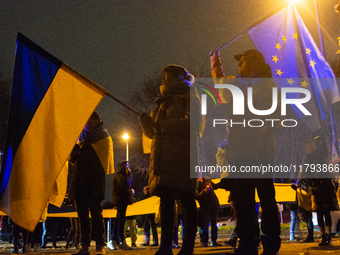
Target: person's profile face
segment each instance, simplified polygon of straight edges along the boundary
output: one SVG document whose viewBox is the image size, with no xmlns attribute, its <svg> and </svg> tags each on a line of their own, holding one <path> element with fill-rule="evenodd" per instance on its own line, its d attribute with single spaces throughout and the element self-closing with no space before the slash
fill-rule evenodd
<svg viewBox="0 0 340 255">
<path fill-rule="evenodd" d="M 177 80 L 172 74 L 168 72 L 164 72 L 162 76 L 162 81 L 164 85 L 171 83 L 173 83 L 177 81 Z"/>
<path fill-rule="evenodd" d="M 143 191 L 143 192 L 146 196 L 149 192 L 149 189 L 148 188 L 144 188 Z"/>
<path fill-rule="evenodd" d="M 245 57 L 241 57 L 241 58 L 238 65 L 239 67 L 239 72 L 240 76 L 244 78 L 248 77 L 252 74 L 253 70 L 251 62 L 246 58 Z"/>
<path fill-rule="evenodd" d="M 85 126 L 84 129 L 87 131 L 92 131 L 99 123 L 100 122 L 96 119 L 92 118 L 91 117 Z"/>
</svg>

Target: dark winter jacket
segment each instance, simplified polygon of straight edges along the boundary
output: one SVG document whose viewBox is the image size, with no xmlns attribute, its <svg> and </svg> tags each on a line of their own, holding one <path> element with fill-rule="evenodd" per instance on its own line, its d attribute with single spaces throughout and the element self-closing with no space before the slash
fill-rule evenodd
<svg viewBox="0 0 340 255">
<path fill-rule="evenodd" d="M 312 194 L 314 195 L 315 201 L 317 205 L 317 211 L 333 211 L 339 209 L 336 194 L 336 188 L 337 188 L 334 184 L 334 173 L 322 169 L 325 165 L 327 168 L 329 164 L 328 157 L 328 151 L 326 145 L 324 141 L 321 137 L 316 137 L 311 140 L 306 146 L 307 155 L 305 157 L 303 163 L 302 173 L 310 179 L 307 179 L 309 184 L 312 188 Z M 305 171 L 307 166 L 309 166 L 309 171 Z M 315 171 L 312 170 L 314 167 Z"/>
<path fill-rule="evenodd" d="M 218 185 L 211 182 L 212 181 L 208 178 L 204 178 L 203 180 L 198 182 L 198 190 L 197 201 L 198 201 L 200 205 L 201 211 L 208 212 L 217 212 L 219 208 L 219 201 L 214 191 L 214 190 L 218 188 Z M 208 191 L 205 189 L 208 184 L 210 186 L 210 190 Z"/>
<path fill-rule="evenodd" d="M 336 195 L 336 191 L 333 179 L 318 179 L 313 181 L 313 192 L 317 206 L 317 211 L 323 212 L 324 211 L 332 211 L 339 210 L 338 202 L 337 199 Z"/>
<path fill-rule="evenodd" d="M 75 172 L 73 176 L 74 186 L 74 191 L 75 199 L 86 196 L 92 196 L 103 201 L 105 197 L 105 171 L 103 167 L 99 157 L 97 153 L 92 145 L 105 138 L 110 136 L 107 130 L 101 124 L 95 129 L 91 132 L 83 132 L 79 139 L 79 144 L 76 145 L 73 151 L 71 156 L 71 160 L 75 165 Z"/>
<path fill-rule="evenodd" d="M 120 205 L 128 204 L 132 204 L 135 200 L 133 196 L 132 191 L 131 184 L 133 175 L 130 171 L 127 175 L 125 168 L 116 173 L 113 178 L 112 189 L 112 202 L 113 206 Z"/>
<path fill-rule="evenodd" d="M 155 127 L 144 125 L 142 124 L 143 131 L 146 136 L 152 140 L 149 173 L 149 182 L 150 192 L 152 195 L 159 194 L 159 190 L 163 188 L 169 188 L 190 193 L 195 196 L 197 191 L 197 184 L 196 180 L 190 178 L 190 160 L 192 160 L 193 165 L 197 164 L 198 146 L 197 147 L 198 137 L 198 130 L 201 122 L 200 109 L 200 102 L 195 89 L 189 86 L 191 84 L 184 82 L 179 82 L 171 85 L 162 85 L 161 90 L 162 96 L 156 100 L 151 115 L 152 120 L 155 122 Z M 190 112 L 190 101 L 195 111 Z M 192 140 L 192 146 L 190 146 L 190 135 Z"/>
</svg>

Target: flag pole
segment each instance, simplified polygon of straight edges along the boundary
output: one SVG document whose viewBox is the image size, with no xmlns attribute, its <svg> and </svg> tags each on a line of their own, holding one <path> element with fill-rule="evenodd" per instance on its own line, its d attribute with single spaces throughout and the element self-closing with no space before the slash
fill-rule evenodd
<svg viewBox="0 0 340 255">
<path fill-rule="evenodd" d="M 107 96 L 114 100 L 132 112 L 138 116 L 140 116 L 142 113 L 130 106 L 119 99 L 108 92 L 107 91 L 106 96 Z"/>
<path fill-rule="evenodd" d="M 228 42 L 219 48 L 218 51 L 222 50 L 224 48 L 237 39 L 242 36 L 244 32 L 242 32 L 242 33 Z"/>
<path fill-rule="evenodd" d="M 314 0 L 315 8 L 317 22 L 318 26 L 318 30 L 320 43 L 321 52 L 324 57 L 325 57 L 324 49 L 323 44 L 321 29 L 319 17 L 318 11 L 317 4 L 316 0 Z"/>
<path fill-rule="evenodd" d="M 274 11 L 270 13 L 264 17 L 260 19 L 254 23 L 252 25 L 242 32 L 237 36 L 222 46 L 218 48 L 218 51 L 222 50 L 224 48 L 234 41 L 240 37 L 249 30 L 261 23 L 265 20 L 272 16 L 287 6 L 289 4 L 284 4 L 284 7 L 281 6 Z"/>
</svg>

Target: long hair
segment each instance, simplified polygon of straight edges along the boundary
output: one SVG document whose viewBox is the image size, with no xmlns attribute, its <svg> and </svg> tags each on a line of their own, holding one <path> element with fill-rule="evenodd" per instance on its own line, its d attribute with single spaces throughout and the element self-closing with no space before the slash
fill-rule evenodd
<svg viewBox="0 0 340 255">
<path fill-rule="evenodd" d="M 124 170 L 124 169 L 127 165 L 128 161 L 127 160 L 124 160 L 120 161 L 117 165 L 118 171 Z"/>
</svg>

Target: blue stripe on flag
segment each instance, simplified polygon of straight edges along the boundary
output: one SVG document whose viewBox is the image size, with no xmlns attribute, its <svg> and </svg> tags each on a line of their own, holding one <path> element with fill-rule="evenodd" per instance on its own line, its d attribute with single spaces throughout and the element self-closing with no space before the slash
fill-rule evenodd
<svg viewBox="0 0 340 255">
<path fill-rule="evenodd" d="M 32 119 L 44 96 L 54 78 L 62 63 L 62 62 L 38 46 L 21 34 L 18 33 L 16 49 L 16 55 L 12 86 L 11 101 L 6 141 L 6 150 L 4 154 L 6 156 L 3 160 L 3 165 L 1 175 L 2 182 L 1 185 L 1 194 L 7 185 L 16 151 L 30 124 Z"/>
</svg>

